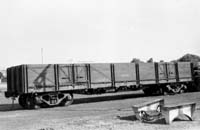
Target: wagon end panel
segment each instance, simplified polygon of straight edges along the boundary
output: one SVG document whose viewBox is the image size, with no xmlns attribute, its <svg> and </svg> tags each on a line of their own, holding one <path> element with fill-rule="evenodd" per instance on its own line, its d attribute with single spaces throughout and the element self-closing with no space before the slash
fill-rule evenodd
<svg viewBox="0 0 200 130">
<path fill-rule="evenodd" d="M 114 63 L 114 67 L 115 81 L 115 85 L 116 87 L 123 86 L 127 86 L 136 85 L 136 74 L 135 63 L 116 63 L 115 65 Z"/>
<path fill-rule="evenodd" d="M 154 63 L 139 63 L 139 72 L 140 84 L 155 84 L 156 82 L 155 72 L 155 68 Z"/>
<path fill-rule="evenodd" d="M 192 77 L 191 64 L 190 62 L 178 62 L 178 68 L 179 78 L 180 82 L 188 81 L 192 81 Z"/>
<path fill-rule="evenodd" d="M 98 64 L 90 64 L 90 68 L 91 82 L 91 88 L 95 88 L 110 87 L 112 86 L 111 73 L 111 69 L 110 64 L 102 63 Z"/>
<path fill-rule="evenodd" d="M 55 74 L 54 65 L 50 64 L 46 65 L 27 65 L 27 91 L 28 93 L 35 92 L 44 92 L 55 91 L 56 89 L 55 78 Z"/>
<path fill-rule="evenodd" d="M 22 66 L 16 66 L 14 69 L 14 77 L 15 89 L 18 94 L 25 93 L 26 92 L 25 87 L 25 80 L 24 82 L 25 76 L 25 70 L 24 65 L 20 65 Z"/>
<path fill-rule="evenodd" d="M 12 85 L 11 82 L 12 84 L 11 79 L 11 68 L 7 68 L 6 72 L 7 74 L 7 92 L 12 92 L 13 91 L 12 89 Z"/>
<path fill-rule="evenodd" d="M 5 92 L 5 96 L 8 97 L 14 96 L 13 97 L 17 96 L 22 93 L 24 93 L 24 84 L 23 80 L 24 76 L 23 78 L 24 74 L 23 65 L 19 66 L 17 66 L 11 67 L 7 69 L 7 91 Z"/>
<path fill-rule="evenodd" d="M 14 77 L 12 76 L 13 74 L 13 68 L 11 67 L 9 68 L 7 68 L 7 91 L 5 93 L 5 97 L 10 97 L 15 93 L 14 84 Z"/>
</svg>

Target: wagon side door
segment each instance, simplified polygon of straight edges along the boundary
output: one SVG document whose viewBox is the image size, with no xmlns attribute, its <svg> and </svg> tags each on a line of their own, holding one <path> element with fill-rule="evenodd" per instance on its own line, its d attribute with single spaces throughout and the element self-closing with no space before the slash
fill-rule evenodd
<svg viewBox="0 0 200 130">
<path fill-rule="evenodd" d="M 58 66 L 58 78 L 59 86 L 59 90 L 66 90 L 73 89 L 72 85 L 73 86 L 72 68 L 72 66 L 68 64 L 61 64 L 59 65 Z"/>
<path fill-rule="evenodd" d="M 175 64 L 173 63 L 167 63 L 167 67 L 168 79 L 169 82 L 175 82 L 176 80 L 176 75 L 175 68 Z"/>
<path fill-rule="evenodd" d="M 74 73 L 74 82 L 76 87 L 74 88 L 77 89 L 83 89 L 88 87 L 89 85 L 88 86 L 87 73 L 87 69 L 85 64 L 76 64 L 78 65 L 74 65 L 74 71 L 73 69 Z"/>
<path fill-rule="evenodd" d="M 160 84 L 161 83 L 163 83 L 167 82 L 167 78 L 166 65 L 165 63 L 158 63 L 158 74 Z"/>
</svg>

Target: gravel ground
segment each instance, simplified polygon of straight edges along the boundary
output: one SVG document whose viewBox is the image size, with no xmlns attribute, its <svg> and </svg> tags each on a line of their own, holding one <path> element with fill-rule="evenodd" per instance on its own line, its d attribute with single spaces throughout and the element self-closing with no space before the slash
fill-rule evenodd
<svg viewBox="0 0 200 130">
<path fill-rule="evenodd" d="M 106 96 L 110 95 L 113 96 L 117 94 L 94 95 L 75 95 L 75 103 L 70 106 L 66 107 L 42 108 L 34 110 L 24 110 L 18 105 L 16 100 L 14 105 L 11 104 L 11 100 L 4 98 L 4 93 L 2 92 L 6 90 L 0 88 L 0 100 L 0 130 L 120 130 L 124 129 L 129 130 L 137 129 L 144 130 L 156 130 L 160 129 L 169 130 L 200 130 L 200 92 L 180 94 L 181 95 L 162 96 L 144 97 L 141 91 L 135 92 L 131 92 L 121 93 L 120 95 L 126 94 L 129 95 L 133 94 L 132 98 L 129 97 L 121 99 L 115 100 L 101 100 L 101 102 L 94 102 L 93 101 L 95 98 L 95 101 L 100 97 Z M 131 108 L 131 106 L 147 101 L 153 100 L 158 98 L 164 98 L 167 104 L 176 104 L 182 102 L 196 102 L 197 104 L 196 110 L 194 116 L 194 121 L 188 121 L 186 117 L 181 117 L 169 125 L 165 125 L 164 120 L 161 120 L 153 124 L 143 123 L 137 120 Z"/>
</svg>

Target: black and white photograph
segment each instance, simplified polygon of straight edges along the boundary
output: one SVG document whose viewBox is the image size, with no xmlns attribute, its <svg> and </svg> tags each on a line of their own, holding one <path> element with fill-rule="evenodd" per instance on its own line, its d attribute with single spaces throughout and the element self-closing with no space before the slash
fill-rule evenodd
<svg viewBox="0 0 200 130">
<path fill-rule="evenodd" d="M 0 0 L 0 130 L 200 130 L 200 0 Z"/>
</svg>

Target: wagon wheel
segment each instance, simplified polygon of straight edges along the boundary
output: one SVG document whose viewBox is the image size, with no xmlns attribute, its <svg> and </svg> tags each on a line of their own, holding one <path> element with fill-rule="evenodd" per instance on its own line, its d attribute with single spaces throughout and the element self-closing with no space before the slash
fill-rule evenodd
<svg viewBox="0 0 200 130">
<path fill-rule="evenodd" d="M 65 99 L 63 99 L 59 105 L 60 106 L 68 106 L 72 104 L 73 102 L 73 94 L 72 93 L 68 93 Z"/>
<path fill-rule="evenodd" d="M 19 96 L 18 101 L 21 107 L 22 106 L 24 109 L 26 106 L 26 95 L 23 94 Z"/>
<path fill-rule="evenodd" d="M 151 88 L 147 88 L 143 89 L 144 94 L 148 96 L 151 96 L 152 95 L 152 91 Z"/>
<path fill-rule="evenodd" d="M 25 103 L 25 108 L 30 109 L 34 109 L 36 106 L 35 97 L 31 95 L 27 95 L 29 96 L 26 96 Z"/>
<path fill-rule="evenodd" d="M 180 94 L 183 93 L 187 90 L 187 86 L 183 84 L 181 84 L 181 87 L 179 91 Z"/>
<path fill-rule="evenodd" d="M 157 94 L 160 95 L 164 95 L 164 91 L 162 87 L 161 87 L 157 89 Z"/>
</svg>

